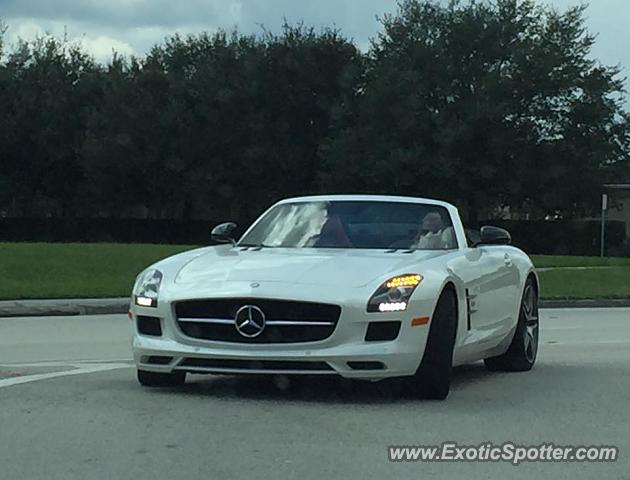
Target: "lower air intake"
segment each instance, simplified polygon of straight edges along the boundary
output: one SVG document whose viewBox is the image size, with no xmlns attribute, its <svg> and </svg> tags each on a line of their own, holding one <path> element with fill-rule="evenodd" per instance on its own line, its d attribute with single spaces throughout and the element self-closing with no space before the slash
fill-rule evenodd
<svg viewBox="0 0 630 480">
<path fill-rule="evenodd" d="M 289 372 L 293 371 L 298 372 L 319 372 L 334 373 L 334 369 L 325 362 L 311 361 L 292 361 L 270 360 L 247 360 L 225 359 L 213 359 L 187 358 L 179 364 L 178 368 L 185 370 L 188 368 L 192 371 L 199 370 L 215 371 L 230 370 L 248 371 Z"/>
</svg>

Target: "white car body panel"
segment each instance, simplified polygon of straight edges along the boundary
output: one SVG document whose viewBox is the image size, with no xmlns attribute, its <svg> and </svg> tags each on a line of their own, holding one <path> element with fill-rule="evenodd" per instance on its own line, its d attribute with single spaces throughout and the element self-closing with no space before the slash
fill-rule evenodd
<svg viewBox="0 0 630 480">
<path fill-rule="evenodd" d="M 132 304 L 131 313 L 135 319 L 139 316 L 159 317 L 163 334 L 159 337 L 143 335 L 136 330 L 133 340 L 134 359 L 139 369 L 165 373 L 183 369 L 180 364 L 186 358 L 252 360 L 323 361 L 332 367 L 332 371 L 273 370 L 273 373 L 328 373 L 373 380 L 391 377 L 413 375 L 421 361 L 431 323 L 412 327 L 411 320 L 418 317 L 431 317 L 440 294 L 448 283 L 454 284 L 458 300 L 458 325 L 453 358 L 453 365 L 460 365 L 503 353 L 509 345 L 515 329 L 525 282 L 531 274 L 538 281 L 532 263 L 525 253 L 514 247 L 500 245 L 469 248 L 456 207 L 444 202 L 417 198 L 367 195 L 307 197 L 285 200 L 279 203 L 331 200 L 404 202 L 428 204 L 446 208 L 452 218 L 459 249 L 444 251 L 386 252 L 382 250 L 315 248 L 281 248 L 243 249 L 229 245 L 212 246 L 191 251 L 160 261 L 151 267 L 163 273 L 163 279 L 157 308 L 143 307 Z M 332 335 L 324 340 L 302 343 L 276 343 L 254 344 L 202 340 L 186 336 L 176 324 L 174 302 L 209 298 L 269 298 L 341 305 L 341 314 Z M 382 283 L 398 274 L 421 274 L 423 279 L 412 295 L 406 311 L 393 313 L 367 312 L 366 303 Z M 396 340 L 370 342 L 363 340 L 370 321 L 401 321 L 401 330 Z M 380 370 L 357 370 L 347 366 L 349 361 L 381 362 L 387 367 Z M 168 364 L 160 365 L 147 363 L 150 356 L 174 357 Z M 241 373 L 239 368 L 214 368 L 211 373 Z M 253 369 L 248 373 L 271 373 L 264 369 Z"/>
</svg>

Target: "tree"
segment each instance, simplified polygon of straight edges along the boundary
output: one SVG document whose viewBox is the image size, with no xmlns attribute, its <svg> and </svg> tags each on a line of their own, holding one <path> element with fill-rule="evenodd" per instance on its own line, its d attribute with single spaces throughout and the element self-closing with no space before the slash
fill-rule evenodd
<svg viewBox="0 0 630 480">
<path fill-rule="evenodd" d="M 1 140 L 4 136 L 2 132 L 6 132 L 8 128 L 8 124 L 6 116 L 1 114 L 6 109 L 8 92 L 8 77 L 7 70 L 4 64 L 0 63 L 0 217 L 6 215 L 8 208 L 2 208 L 9 205 L 11 198 L 11 192 L 10 179 L 6 172 L 6 166 L 4 169 L 2 158 L 6 158 L 7 152 L 6 147 Z M 2 59 L 4 54 L 4 35 L 6 31 L 6 27 L 0 19 L 0 59 Z"/>
<path fill-rule="evenodd" d="M 243 35 L 236 31 L 170 37 L 142 57 L 116 57 L 102 66 L 75 44 L 48 36 L 4 49 L 0 26 L 0 216 L 144 216 L 157 219 L 230 218 L 246 223 L 279 198 L 321 191 L 395 193 L 445 198 L 458 204 L 471 220 L 505 206 L 536 216 L 581 216 L 597 205 L 602 178 L 623 169 L 630 150 L 630 121 L 624 109 L 619 68 L 603 66 L 589 57 L 594 40 L 584 28 L 584 6 L 560 13 L 533 0 L 454 1 L 446 5 L 437 1 L 403 0 L 397 13 L 383 18 L 383 29 L 365 56 L 337 30 L 285 25 L 279 34 Z"/>
<path fill-rule="evenodd" d="M 86 109 L 92 103 L 96 85 L 94 81 L 99 69 L 98 65 L 76 45 L 47 36 L 31 42 L 20 41 L 16 48 L 9 53 L 3 69 L 2 92 L 2 124 L 0 128 L 0 178 L 5 187 L 3 197 L 10 206 L 14 215 L 32 216 L 37 214 L 52 215 L 72 215 L 82 202 L 78 195 L 78 190 L 83 181 L 82 173 L 78 159 L 78 150 L 84 130 Z"/>
<path fill-rule="evenodd" d="M 146 58 L 133 60 L 129 65 L 120 58 L 111 63 L 103 77 L 104 97 L 92 113 L 83 152 L 83 162 L 96 205 L 108 205 L 106 211 L 112 214 L 130 205 L 147 205 L 150 216 L 173 218 L 228 216 L 248 221 L 280 197 L 316 191 L 320 167 L 319 146 L 330 131 L 335 113 L 343 97 L 353 92 L 361 72 L 361 53 L 336 31 L 328 30 L 318 33 L 300 26 L 286 26 L 280 35 L 266 34 L 256 37 L 224 32 L 185 37 L 175 36 L 154 47 Z"/>
<path fill-rule="evenodd" d="M 451 2 L 446 6 L 434 1 L 406 0 L 400 3 L 398 14 L 384 17 L 384 31 L 373 41 L 368 57 L 365 79 L 334 136 L 325 146 L 327 170 L 323 180 L 328 190 L 350 187 L 355 190 L 443 197 L 460 205 L 474 223 L 482 209 L 506 206 L 539 214 L 558 212 L 568 216 L 586 212 L 595 205 L 604 169 L 625 160 L 629 149 L 628 120 L 621 103 L 622 84 L 617 67 L 604 67 L 589 58 L 594 39 L 584 28 L 584 5 L 561 13 L 531 0 L 498 0 L 494 2 Z"/>
<path fill-rule="evenodd" d="M 102 95 L 100 100 L 94 104 L 87 123 L 87 132 L 81 148 L 81 162 L 86 174 L 86 189 L 98 214 L 116 217 L 134 214 L 134 210 L 140 209 L 140 214 L 155 218 L 180 218 L 177 206 L 178 193 L 186 187 L 182 185 L 183 171 L 180 148 L 185 140 L 180 134 L 186 125 L 177 115 L 173 105 L 177 102 L 164 64 L 151 53 L 146 59 L 132 58 L 128 61 L 116 55 L 108 67 L 101 80 Z"/>
<path fill-rule="evenodd" d="M 312 29 L 285 25 L 280 36 L 268 34 L 262 39 L 257 71 L 251 80 L 253 88 L 248 95 L 251 107 L 243 119 L 246 126 L 246 146 L 236 160 L 237 168 L 232 172 L 239 172 L 234 180 L 234 185 L 241 185 L 249 194 L 243 199 L 246 217 L 260 213 L 261 206 L 269 205 L 280 198 L 319 192 L 318 177 L 322 163 L 319 148 L 333 127 L 333 121 L 346 97 L 353 95 L 362 72 L 362 55 L 355 46 L 334 30 L 325 30 L 318 34 Z"/>
</svg>

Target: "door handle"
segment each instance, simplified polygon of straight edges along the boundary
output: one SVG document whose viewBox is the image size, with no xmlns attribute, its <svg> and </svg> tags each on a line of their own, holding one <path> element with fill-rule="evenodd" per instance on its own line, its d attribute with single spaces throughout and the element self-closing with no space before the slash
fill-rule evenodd
<svg viewBox="0 0 630 480">
<path fill-rule="evenodd" d="M 504 257 L 504 261 L 506 266 L 510 266 L 512 265 L 512 261 L 510 255 L 507 253 L 505 253 Z"/>
</svg>

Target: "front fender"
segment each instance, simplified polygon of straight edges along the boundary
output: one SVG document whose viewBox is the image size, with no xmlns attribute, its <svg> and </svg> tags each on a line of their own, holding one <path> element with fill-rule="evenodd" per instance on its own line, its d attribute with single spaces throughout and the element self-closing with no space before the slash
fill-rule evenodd
<svg viewBox="0 0 630 480">
<path fill-rule="evenodd" d="M 430 312 L 426 314 L 430 316 L 430 322 L 432 321 L 436 306 L 442 292 L 450 285 L 454 288 L 457 299 L 457 319 L 456 346 L 460 343 L 468 330 L 467 315 L 468 308 L 467 303 L 465 287 L 463 281 L 452 272 L 446 271 L 442 272 L 434 270 L 423 275 L 423 280 L 412 296 L 411 309 L 416 300 L 424 306 L 430 305 Z"/>
</svg>

